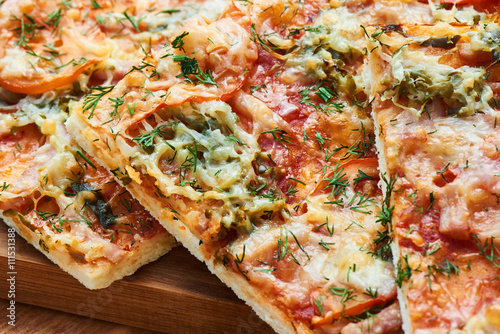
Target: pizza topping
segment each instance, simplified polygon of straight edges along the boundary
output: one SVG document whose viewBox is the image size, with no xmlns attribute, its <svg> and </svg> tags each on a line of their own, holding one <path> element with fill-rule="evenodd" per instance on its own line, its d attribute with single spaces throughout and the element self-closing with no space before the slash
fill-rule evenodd
<svg viewBox="0 0 500 334">
<path fill-rule="evenodd" d="M 355 13 L 364 24 L 373 26 L 378 25 L 384 25 L 398 23 L 412 24 L 416 23 L 427 24 L 431 24 L 434 20 L 430 9 L 431 3 L 412 0 L 391 2 L 389 6 L 385 1 L 366 1 L 348 0 L 342 1 L 337 0 L 329 3 L 344 3 L 351 13 Z"/>
<path fill-rule="evenodd" d="M 304 35 L 300 40 L 300 45 L 286 55 L 286 64 L 294 70 L 311 75 L 321 80 L 329 80 L 334 82 L 335 87 L 342 89 L 351 94 L 356 92 L 356 87 L 352 77 L 345 72 L 357 61 L 363 60 L 363 32 L 355 15 L 348 12 L 343 8 L 338 9 L 322 12 L 312 27 Z"/>
<path fill-rule="evenodd" d="M 83 34 L 81 30 L 89 24 L 73 4 L 61 3 L 40 23 L 27 12 L 16 16 L 22 25 L 13 30 L 12 49 L 0 74 L 15 79 L 21 89 L 43 94 L 22 80 L 35 78 L 38 67 L 49 74 L 50 84 L 42 79 L 37 84 L 59 92 L 44 94 L 36 103 L 28 96 L 1 119 L 19 126 L 35 122 L 51 142 L 35 165 L 25 171 L 38 190 L 25 201 L 12 201 L 9 213 L 22 221 L 35 221 L 28 228 L 46 232 L 38 247 L 48 252 L 59 247 L 71 247 L 71 256 L 79 263 L 99 262 L 103 253 L 108 261 L 118 261 L 139 239 L 151 237 L 160 225 L 111 179 L 91 156 L 103 161 L 121 183 L 127 185 L 165 221 L 183 222 L 176 227 L 200 241 L 197 256 L 223 267 L 258 289 L 289 317 L 293 325 L 320 331 L 337 331 L 351 319 L 370 317 L 396 297 L 389 247 L 394 233 L 398 246 L 407 247 L 399 260 L 396 281 L 400 286 L 415 285 L 429 301 L 454 278 L 469 275 L 463 258 L 443 257 L 448 249 L 459 253 L 456 241 L 475 240 L 478 267 L 489 261 L 497 266 L 495 239 L 499 188 L 488 173 L 498 174 L 496 135 L 485 137 L 481 134 L 492 126 L 494 84 L 484 67 L 462 66 L 460 62 L 481 55 L 481 61 L 497 62 L 497 31 L 493 28 L 441 36 L 411 37 L 402 26 L 391 24 L 373 32 L 360 24 L 372 15 L 349 0 L 345 7 L 335 1 L 312 23 L 321 2 L 303 4 L 277 0 L 270 5 L 264 2 L 248 3 L 240 10 L 233 3 L 214 21 L 199 17 L 187 21 L 180 29 L 169 28 L 185 21 L 184 9 L 149 9 L 145 4 L 110 10 L 110 3 L 93 2 L 88 16 L 93 24 Z M 383 174 L 385 201 L 378 186 L 379 174 L 375 153 L 368 74 L 364 57 L 381 52 L 392 70 L 382 81 L 389 89 L 381 93 L 386 104 L 392 103 L 412 112 L 380 122 L 379 135 L 398 133 L 386 155 L 390 174 Z M 71 107 L 73 115 L 67 125 L 85 141 L 89 155 L 77 147 L 65 133 L 61 123 L 67 115 L 67 102 L 58 95 L 70 83 L 88 94 Z M 46 35 L 45 28 L 71 38 L 85 54 L 72 53 L 54 42 L 34 51 L 36 39 Z M 395 199 L 408 205 L 403 213 L 390 199 L 395 188 Z M 409 1 L 407 5 L 426 17 L 421 3 Z M 78 23 L 75 29 L 65 29 L 65 15 Z M 15 187 L 4 181 L 1 193 L 10 194 Z M 462 153 L 477 149 L 486 155 L 472 154 L 465 162 Z M 412 156 L 407 162 L 392 168 L 393 160 Z M 63 51 L 73 58 L 62 64 L 58 54 Z M 460 60 L 448 65 L 447 58 L 456 51 Z M 384 18 L 399 17 L 393 8 L 405 5 L 395 5 Z M 474 119 L 474 126 L 459 125 L 467 117 Z M 393 52 L 400 39 L 410 43 Z M 124 70 L 139 53 L 142 60 Z M 10 141 L 11 147 L 21 154 L 23 147 Z M 90 79 L 88 65 L 99 71 Z M 370 7 L 380 13 L 378 4 L 366 3 Z M 393 33 L 399 40 L 388 44 Z M 376 111 L 385 102 L 376 100 Z M 4 87 L 16 87 L 5 80 Z"/>
<path fill-rule="evenodd" d="M 499 44 L 500 32 L 500 28 L 495 24 L 484 24 L 480 26 L 480 31 L 470 34 L 470 49 L 473 51 L 478 51 L 491 52 L 491 59 L 493 63 L 499 60 L 500 52 Z"/>
<path fill-rule="evenodd" d="M 366 312 L 366 318 L 359 322 L 350 324 L 344 327 L 341 332 L 343 334 L 361 334 L 369 332 L 382 333 L 389 333 L 398 330 L 402 324 L 399 301 L 394 303 L 377 314 L 370 310 Z"/>
<path fill-rule="evenodd" d="M 247 230 L 252 230 L 251 222 L 268 210 L 279 210 L 280 202 L 269 195 L 273 190 L 265 190 L 267 185 L 252 187 L 250 182 L 259 180 L 252 166 L 258 152 L 255 151 L 255 139 L 237 127 L 237 118 L 223 102 L 164 109 L 166 118 L 152 129 L 133 138 L 146 152 L 132 155 L 132 166 L 138 170 L 146 170 L 148 174 L 162 181 L 158 186 L 164 195 L 181 194 L 193 200 L 205 200 L 214 199 L 227 201 L 221 213 L 212 210 L 212 219 L 218 215 L 221 222 L 226 228 L 242 226 Z M 147 123 L 143 123 L 147 128 L 151 128 Z M 258 194 L 260 198 L 254 196 Z"/>
<path fill-rule="evenodd" d="M 441 5 L 430 5 L 432 11 L 432 15 L 436 21 L 440 22 L 455 23 L 455 22 L 467 24 L 477 24 L 481 21 L 484 21 L 486 14 L 482 12 L 476 10 L 472 7 L 459 8 L 450 4 L 445 3 Z"/>
<path fill-rule="evenodd" d="M 455 35 L 453 36 L 447 36 L 435 38 L 433 37 L 429 38 L 424 41 L 419 43 L 421 46 L 430 47 L 434 47 L 446 49 L 450 49 L 454 48 L 461 37 L 460 35 Z"/>
<path fill-rule="evenodd" d="M 69 254 L 78 262 L 84 264 L 94 264 L 104 261 L 118 262 L 125 259 L 127 251 L 135 249 L 136 235 L 141 238 L 150 238 L 166 231 L 153 219 L 127 193 L 116 184 L 112 185 L 109 174 L 75 145 L 62 123 L 67 118 L 66 101 L 61 98 L 50 99 L 44 98 L 36 99 L 29 96 L 20 100 L 11 113 L 3 115 L 2 124 L 11 128 L 11 133 L 0 139 L 2 150 L 6 155 L 1 162 L 10 163 L 9 154 L 14 158 L 15 168 L 4 168 L 4 184 L 1 188 L 1 197 L 0 208 L 4 215 L 23 225 L 40 236 L 38 244 L 41 250 L 50 253 L 55 251 Z"/>
<path fill-rule="evenodd" d="M 152 45 L 157 46 L 165 44 L 169 36 L 188 18 L 204 13 L 207 17 L 215 19 L 227 2 L 219 0 L 206 4 L 186 4 L 177 9 L 168 8 L 168 3 L 160 4 L 153 10 L 138 3 L 129 3 L 105 4 L 83 11 L 89 1 L 73 1 L 70 6 L 63 3 L 48 3 L 35 0 L 25 2 L 24 6 L 16 6 L 14 1 L 7 1 L 2 7 L 3 19 L 0 23 L 6 33 L 2 46 L 3 53 L 0 62 L 0 84 L 11 91 L 29 94 L 38 94 L 66 87 L 79 79 L 80 87 L 85 89 L 90 77 L 87 73 L 92 69 L 97 72 L 93 78 L 101 78 L 105 81 L 116 80 L 115 75 L 121 78 L 133 61 L 141 57 L 142 49 Z"/>
<path fill-rule="evenodd" d="M 457 69 L 450 66 L 438 63 L 438 57 L 425 55 L 423 51 L 411 51 L 408 45 L 404 45 L 392 55 L 391 63 L 392 69 L 392 81 L 390 90 L 383 94 L 384 99 L 391 99 L 399 106 L 412 112 L 417 116 L 421 116 L 425 107 L 435 99 L 440 97 L 447 105 L 449 115 L 469 116 L 479 111 L 486 112 L 492 112 L 489 102 L 493 96 L 491 88 L 485 84 L 487 77 L 485 70 L 467 66 L 463 66 Z M 408 97 L 408 107 L 400 103 L 400 97 Z"/>
<path fill-rule="evenodd" d="M 187 101 L 198 101 L 217 99 L 226 100 L 242 85 L 245 75 L 240 75 L 250 69 L 251 65 L 257 56 L 257 49 L 244 29 L 245 21 L 238 22 L 232 19 L 231 15 L 237 16 L 239 10 L 235 7 L 226 11 L 222 18 L 211 23 L 198 20 L 185 24 L 183 33 L 176 37 L 174 50 L 164 50 L 160 58 L 157 71 L 161 74 L 159 81 L 149 84 L 147 88 L 154 91 L 161 89 L 167 90 L 165 103 L 169 105 L 179 105 Z M 172 76 L 172 70 L 174 71 L 176 80 Z M 181 77 L 185 78 L 186 82 L 182 82 Z M 180 68 L 176 72 L 175 68 Z"/>
</svg>

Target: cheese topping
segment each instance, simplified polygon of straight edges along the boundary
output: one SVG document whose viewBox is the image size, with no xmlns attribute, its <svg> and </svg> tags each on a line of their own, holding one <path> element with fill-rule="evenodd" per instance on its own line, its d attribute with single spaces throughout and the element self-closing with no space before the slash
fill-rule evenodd
<svg viewBox="0 0 500 334">
<path fill-rule="evenodd" d="M 424 111 L 425 106 L 437 98 L 442 98 L 449 108 L 447 113 L 462 116 L 469 116 L 479 111 L 491 113 L 492 109 L 489 104 L 493 97 L 493 93 L 490 87 L 485 84 L 487 74 L 484 69 L 466 66 L 455 69 L 450 66 L 438 63 L 439 57 L 426 55 L 420 51 L 410 51 L 408 45 L 402 47 L 392 55 L 391 63 L 393 83 L 389 91 L 383 94 L 384 99 L 392 99 L 397 105 L 401 106 L 399 102 L 400 97 L 408 97 L 409 101 L 408 106 L 402 107 L 411 111 L 417 116 L 421 116 Z"/>
<path fill-rule="evenodd" d="M 343 7 L 322 12 L 312 27 L 306 29 L 304 36 L 299 40 L 298 48 L 286 56 L 287 60 L 286 65 L 297 71 L 311 75 L 320 80 L 333 80 L 340 89 L 352 93 L 356 91 L 356 87 L 352 77 L 345 72 L 344 68 L 346 64 L 352 64 L 352 62 L 363 58 L 363 48 L 365 47 L 364 34 L 356 15 L 348 12 L 346 8 Z"/>
</svg>

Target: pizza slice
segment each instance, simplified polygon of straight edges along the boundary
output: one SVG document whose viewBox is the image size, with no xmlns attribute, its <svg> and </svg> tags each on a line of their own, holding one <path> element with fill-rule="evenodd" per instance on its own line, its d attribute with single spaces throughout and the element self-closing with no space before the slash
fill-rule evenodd
<svg viewBox="0 0 500 334">
<path fill-rule="evenodd" d="M 456 330 L 464 333 L 495 332 L 499 330 L 500 306 L 500 256 L 498 240 L 500 217 L 500 155 L 498 146 L 500 141 L 498 98 L 498 40 L 500 33 L 496 18 L 472 26 L 440 23 L 434 26 L 406 25 L 393 30 L 373 28 L 368 33 L 378 38 L 372 40 L 371 66 L 373 86 L 373 111 L 382 172 L 390 180 L 386 186 L 389 204 L 386 209 L 392 216 L 395 262 L 405 331 L 409 333 L 445 333 Z"/>
<path fill-rule="evenodd" d="M 155 260 L 169 251 L 176 243 L 174 238 L 122 187 L 117 184 L 110 173 L 86 155 L 68 135 L 63 125 L 47 118 L 40 128 L 34 123 L 12 126 L 10 131 L 2 133 L 0 140 L 1 169 L 0 215 L 6 224 L 14 228 L 20 235 L 54 262 L 90 289 L 104 288 L 116 280 L 133 273 L 142 265 Z"/>
<path fill-rule="evenodd" d="M 191 20 L 182 27 L 171 45 L 149 55 L 122 80 L 97 99 L 97 90 L 74 106 L 66 125 L 84 149 L 113 173 L 130 191 L 174 236 L 279 332 L 351 332 L 375 327 L 385 332 L 398 331 L 400 324 L 392 264 L 388 260 L 387 233 L 373 140 L 373 126 L 367 113 L 371 104 L 355 79 L 362 75 L 364 32 L 353 15 L 343 10 L 324 14 L 312 27 L 301 26 L 320 10 L 320 6 L 299 8 L 298 4 L 277 2 L 274 6 L 256 17 L 254 8 L 228 7 L 219 20 Z M 307 51 L 306 47 L 286 57 L 287 46 L 307 45 L 307 39 L 328 39 L 333 30 L 344 40 L 355 39 L 338 51 L 339 60 L 327 64 L 325 79 L 300 73 L 300 57 Z M 348 26 L 339 32 L 334 26 L 341 15 L 348 15 L 356 27 L 353 33 Z M 269 28 L 279 32 L 285 22 L 290 30 L 272 34 L 262 30 Z M 301 41 L 290 39 L 296 33 L 308 35 Z M 329 53 L 329 42 L 317 47 Z M 274 13 L 281 10 L 283 22 Z M 349 325 L 363 320 L 359 327 Z"/>
</svg>

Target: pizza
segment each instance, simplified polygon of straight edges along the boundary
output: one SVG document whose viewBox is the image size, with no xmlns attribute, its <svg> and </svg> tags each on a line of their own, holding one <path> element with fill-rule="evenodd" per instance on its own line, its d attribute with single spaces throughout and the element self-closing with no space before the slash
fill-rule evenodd
<svg viewBox="0 0 500 334">
<path fill-rule="evenodd" d="M 499 315 L 498 277 L 500 273 L 497 232 L 500 221 L 500 164 L 498 118 L 498 73 L 495 38 L 500 30 L 495 17 L 476 25 L 399 26 L 398 31 L 384 32 L 378 49 L 371 56 L 375 99 L 373 109 L 382 170 L 394 179 L 386 191 L 391 194 L 392 223 L 394 235 L 394 254 L 397 265 L 397 282 L 401 290 L 400 301 L 404 301 L 402 309 L 407 332 L 422 332 L 429 331 L 445 333 L 452 329 L 461 328 L 467 333 L 488 332 L 497 330 Z"/>
<path fill-rule="evenodd" d="M 383 328 L 386 332 L 399 329 L 400 323 L 393 272 L 387 240 L 388 224 L 380 214 L 384 197 L 380 189 L 372 122 L 368 115 L 369 102 L 366 93 L 355 82 L 363 73 L 366 41 L 357 17 L 345 8 L 335 8 L 320 14 L 314 24 L 307 25 L 310 16 L 318 14 L 322 4 L 311 2 L 301 9 L 295 3 L 277 2 L 271 6 L 263 2 L 241 7 L 230 5 L 218 19 L 212 22 L 197 18 L 187 22 L 165 48 L 149 54 L 108 92 L 97 99 L 103 88 L 98 87 L 73 108 L 66 126 L 87 151 L 110 170 L 117 171 L 117 177 L 133 180 L 125 186 L 180 241 L 278 331 L 339 331 L 349 323 L 367 318 L 366 324 Z M 340 53 L 320 72 L 308 73 L 308 62 L 326 63 L 324 53 Z M 325 40 L 313 55 L 307 43 L 317 43 L 315 37 Z M 338 38 L 345 44 L 338 51 L 329 49 L 335 42 Z M 124 102 L 117 108 L 110 102 L 119 99 Z M 340 27 L 341 17 L 351 20 Z"/>
<path fill-rule="evenodd" d="M 134 272 L 141 266 L 158 258 L 176 245 L 175 239 L 122 187 L 118 185 L 109 172 L 90 158 L 70 138 L 62 124 L 55 125 L 59 134 L 43 135 L 34 122 L 21 126 L 14 126 L 0 138 L 2 175 L 2 186 L 0 206 L 0 214 L 5 223 L 16 230 L 19 234 L 51 260 L 77 279 L 89 289 L 105 288 L 114 281 Z"/>
<path fill-rule="evenodd" d="M 0 217 L 36 248 L 90 289 L 104 288 L 116 280 L 133 273 L 141 266 L 158 258 L 177 244 L 174 238 L 121 186 L 113 179 L 113 174 L 100 165 L 79 146 L 66 130 L 64 122 L 68 116 L 68 105 L 80 98 L 88 88 L 98 82 L 112 83 L 120 78 L 143 53 L 142 49 L 150 44 L 163 43 L 170 30 L 190 16 L 204 8 L 190 3 L 162 3 L 155 14 L 138 22 L 126 12 L 132 7 L 136 13 L 148 13 L 149 5 L 131 1 L 90 3 L 86 1 L 51 2 L 43 1 L 2 1 L 0 9 L 1 44 L 0 85 L 1 106 L 0 121 Z M 141 34 L 142 24 L 147 24 L 154 32 Z M 212 9 L 218 5 L 213 1 Z"/>
<path fill-rule="evenodd" d="M 53 4 L 40 15 L 31 14 L 36 8 L 7 1 L 1 7 L 18 19 L 5 20 L 5 55 L 0 61 L 0 85 L 12 93 L 68 96 L 69 119 L 47 113 L 71 144 L 66 149 L 83 173 L 65 196 L 81 198 L 72 211 L 102 233 L 109 210 L 126 187 L 138 209 L 115 219 L 140 220 L 133 216 L 145 209 L 178 240 L 279 333 L 398 333 L 402 328 L 409 333 L 494 330 L 498 316 L 498 276 L 499 256 L 495 243 L 499 206 L 497 113 L 495 103 L 498 32 L 493 3 L 486 1 L 445 1 L 441 4 L 416 1 L 290 1 L 286 0 L 223 2 L 118 2 L 100 0 Z M 45 141 L 34 135 L 35 124 L 18 135 L 32 145 L 33 156 L 15 157 L 17 164 L 43 166 Z M 36 96 L 27 95 L 23 113 L 35 106 Z M 25 61 L 20 72 L 14 68 L 20 56 Z M 64 12 L 57 24 L 48 17 Z M 202 15 L 184 11 L 201 7 Z M 139 225 L 128 233 L 140 237 Z M 55 37 L 52 45 L 59 55 L 45 45 Z M 45 137 L 48 130 L 36 122 Z M 35 210 L 31 217 L 43 220 Z"/>
</svg>

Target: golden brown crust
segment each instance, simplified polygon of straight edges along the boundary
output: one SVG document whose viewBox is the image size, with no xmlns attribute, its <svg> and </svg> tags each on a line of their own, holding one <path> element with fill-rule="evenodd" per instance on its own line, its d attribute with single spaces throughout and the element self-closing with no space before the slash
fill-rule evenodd
<svg viewBox="0 0 500 334">
<path fill-rule="evenodd" d="M 132 274 L 139 268 L 144 265 L 157 259 L 172 249 L 176 244 L 175 240 L 171 235 L 163 233 L 146 240 L 133 252 L 124 259 L 118 263 L 114 264 L 104 260 L 97 263 L 81 263 L 75 260 L 70 251 L 65 247 L 61 247 L 48 251 L 42 248 L 41 243 L 44 239 L 44 237 L 30 229 L 23 223 L 19 217 L 10 215 L 5 212 L 0 212 L 0 216 L 7 225 L 12 228 L 29 243 L 62 269 L 74 277 L 88 289 L 100 289 L 108 287 L 111 283 L 124 277 Z"/>
</svg>

